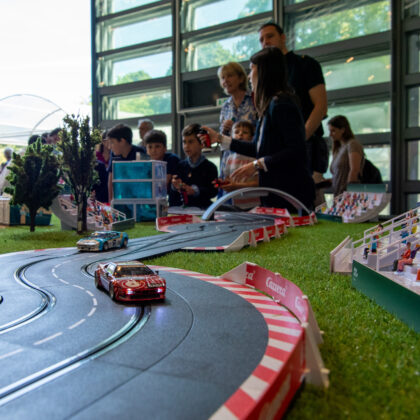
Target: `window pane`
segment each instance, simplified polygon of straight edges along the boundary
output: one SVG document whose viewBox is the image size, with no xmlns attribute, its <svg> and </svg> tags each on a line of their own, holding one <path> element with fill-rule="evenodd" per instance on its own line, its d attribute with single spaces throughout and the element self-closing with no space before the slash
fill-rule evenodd
<svg viewBox="0 0 420 420">
<path fill-rule="evenodd" d="M 146 92 L 139 92 L 134 94 L 117 96 L 104 97 L 102 103 L 103 115 L 103 119 L 112 120 L 138 117 L 169 113 L 171 112 L 171 94 L 169 89 Z"/>
<path fill-rule="evenodd" d="M 419 1 L 417 0 L 403 0 L 404 18 L 410 17 L 420 16 L 420 12 Z"/>
<path fill-rule="evenodd" d="M 364 146 L 364 151 L 367 158 L 380 170 L 383 181 L 390 181 L 390 173 L 391 151 L 390 146 L 385 145 L 383 146 Z M 330 150 L 329 163 L 327 172 L 324 174 L 324 178 L 331 178 L 330 166 L 332 158 L 331 145 L 331 141 L 332 140 L 328 139 Z"/>
<path fill-rule="evenodd" d="M 419 159 L 420 145 L 420 141 L 411 141 L 407 143 L 407 155 L 408 159 L 407 166 L 407 179 L 411 181 L 413 180 L 415 181 L 420 180 L 420 164 Z"/>
<path fill-rule="evenodd" d="M 206 154 L 205 157 L 214 164 L 217 168 L 218 173 L 220 173 L 220 155 L 214 154 Z M 217 200 L 213 200 L 211 201 L 215 201 Z"/>
<path fill-rule="evenodd" d="M 156 2 L 158 0 L 96 0 L 96 10 L 97 16 L 103 16 L 109 14 L 114 13 L 144 5 Z"/>
<path fill-rule="evenodd" d="M 130 22 L 122 21 L 118 18 L 111 21 L 103 22 L 98 25 L 97 42 L 97 48 L 99 52 L 106 51 L 136 44 L 147 42 L 172 36 L 172 19 L 170 9 L 163 9 L 157 15 L 156 11 L 153 16 L 149 15 L 142 15 L 130 16 Z"/>
<path fill-rule="evenodd" d="M 364 134 L 375 133 L 390 132 L 390 101 L 382 101 L 378 102 L 350 105 L 342 105 L 338 106 L 330 105 L 328 109 L 328 117 L 323 121 L 324 131 L 328 133 L 328 127 L 327 123 L 329 119 L 337 115 L 345 115 L 348 119 L 355 134 Z"/>
<path fill-rule="evenodd" d="M 241 0 L 221 0 L 215 1 L 189 0 L 182 0 L 181 12 L 182 31 L 187 32 L 204 28 L 232 21 L 249 16 L 253 16 L 260 13 L 272 10 L 272 0 L 261 0 L 257 1 Z"/>
<path fill-rule="evenodd" d="M 390 179 L 391 152 L 390 146 L 386 145 L 387 146 L 364 146 L 364 151 L 367 158 L 380 170 L 383 181 L 389 181 Z"/>
<path fill-rule="evenodd" d="M 256 30 L 251 33 L 234 37 L 221 39 L 214 39 L 203 41 L 184 41 L 183 46 L 184 52 L 183 71 L 192 71 L 221 65 L 231 61 L 243 61 L 248 59 L 249 57 L 260 49 L 257 32 Z"/>
<path fill-rule="evenodd" d="M 408 127 L 416 127 L 420 126 L 420 108 L 419 104 L 420 94 L 420 87 L 409 88 L 407 93 L 408 95 Z"/>
<path fill-rule="evenodd" d="M 385 82 L 390 81 L 391 73 L 390 55 L 383 55 L 379 56 L 366 58 L 362 56 L 357 57 L 349 57 L 338 62 L 336 61 L 322 64 L 324 76 L 326 82 L 327 90 L 339 89 Z"/>
<path fill-rule="evenodd" d="M 98 81 L 99 87 L 106 86 L 115 85 L 162 77 L 169 76 L 172 74 L 172 51 L 161 52 L 161 53 L 146 55 L 139 57 L 124 59 L 101 57 L 98 62 L 99 66 L 98 71 Z"/>
<path fill-rule="evenodd" d="M 407 194 L 407 210 L 412 209 L 413 209 L 419 205 L 418 203 L 420 203 L 420 194 Z"/>
<path fill-rule="evenodd" d="M 389 0 L 372 3 L 365 0 L 357 2 L 351 2 L 359 7 L 347 8 L 343 8 L 343 2 L 337 2 L 329 3 L 330 7 L 327 9 L 313 9 L 290 20 L 288 27 L 290 27 L 289 40 L 290 46 L 297 50 L 339 41 L 374 33 L 385 31 L 390 29 L 390 23 L 391 13 Z"/>
<path fill-rule="evenodd" d="M 418 73 L 420 70 L 420 32 L 411 33 L 408 37 L 408 73 Z"/>
</svg>

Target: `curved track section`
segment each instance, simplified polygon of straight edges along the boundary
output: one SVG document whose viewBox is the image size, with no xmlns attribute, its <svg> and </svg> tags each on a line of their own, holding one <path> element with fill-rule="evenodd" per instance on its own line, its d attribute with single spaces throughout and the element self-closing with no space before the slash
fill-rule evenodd
<svg viewBox="0 0 420 420">
<path fill-rule="evenodd" d="M 167 282 L 167 297 L 165 303 L 146 306 L 113 303 L 105 293 L 95 288 L 91 274 L 99 260 L 141 259 L 171 251 L 187 245 L 201 244 L 209 240 L 225 240 L 252 225 L 259 226 L 272 222 L 272 218 L 253 220 L 246 219 L 239 223 L 232 222 L 192 226 L 185 231 L 129 241 L 129 249 L 96 254 L 54 250 L 1 256 L 0 261 L 5 262 L 11 277 L 3 295 L 9 306 L 18 301 L 24 287 L 14 294 L 12 282 L 16 288 L 13 272 L 25 265 L 25 276 L 37 289 L 46 290 L 56 298 L 56 306 L 35 321 L 7 331 L 0 336 L 0 417 L 18 419 L 36 418 L 79 419 L 104 418 L 138 418 L 140 406 L 143 418 L 179 419 L 204 419 L 210 417 L 240 388 L 252 392 L 256 379 L 249 381 L 250 375 L 262 361 L 272 363 L 271 356 L 267 354 L 267 343 L 274 343 L 266 318 L 258 308 L 264 298 L 255 296 L 255 302 L 218 284 L 218 280 L 203 282 L 206 276 L 162 268 Z M 16 321 L 19 317 L 24 305 L 16 310 Z M 30 304 L 31 296 L 23 299 L 26 305 Z M 269 310 L 279 310 L 271 302 Z M 283 339 L 286 347 L 292 344 Z"/>
<path fill-rule="evenodd" d="M 23 325 L 29 322 L 33 322 L 40 316 L 44 314 L 54 306 L 56 299 L 48 290 L 43 290 L 30 283 L 25 276 L 25 272 L 27 268 L 36 263 L 30 263 L 17 269 L 14 275 L 15 280 L 28 289 L 33 290 L 40 300 L 34 308 L 30 312 L 8 322 L 0 326 L 0 334 L 3 334 L 8 331 Z"/>
</svg>

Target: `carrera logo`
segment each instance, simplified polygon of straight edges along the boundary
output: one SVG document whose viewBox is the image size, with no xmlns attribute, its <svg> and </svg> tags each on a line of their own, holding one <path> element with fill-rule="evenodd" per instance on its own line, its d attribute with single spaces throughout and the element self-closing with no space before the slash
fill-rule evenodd
<svg viewBox="0 0 420 420">
<path fill-rule="evenodd" d="M 295 308 L 301 313 L 305 312 L 304 311 L 304 309 L 302 299 L 297 296 L 296 295 L 295 302 Z"/>
<path fill-rule="evenodd" d="M 266 286 L 270 289 L 284 297 L 286 296 L 286 288 L 282 287 L 278 284 L 270 277 L 269 276 L 266 280 Z"/>
</svg>

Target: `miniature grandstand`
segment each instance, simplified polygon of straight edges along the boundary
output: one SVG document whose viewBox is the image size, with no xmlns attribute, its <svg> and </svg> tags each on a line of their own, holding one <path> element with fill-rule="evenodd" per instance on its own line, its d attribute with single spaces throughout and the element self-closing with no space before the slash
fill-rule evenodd
<svg viewBox="0 0 420 420">
<path fill-rule="evenodd" d="M 385 192 L 384 186 L 380 185 L 348 185 L 348 190 L 333 199 L 331 204 L 323 203 L 315 209 L 318 217 L 332 220 L 341 221 L 345 223 L 360 223 L 377 218 L 378 214 L 389 204 L 391 198 L 391 194 Z"/>
<path fill-rule="evenodd" d="M 420 332 L 420 253 L 416 251 L 420 246 L 420 233 L 419 226 L 420 206 L 383 223 L 366 230 L 362 238 L 353 241 L 349 236 L 330 253 L 330 271 L 347 274 L 352 273 L 352 285 L 398 316 L 415 329 Z M 396 271 L 397 263 L 407 246 L 410 241 L 412 252 L 407 264 L 403 264 L 401 271 Z"/>
<path fill-rule="evenodd" d="M 111 207 L 110 205 L 102 203 L 98 201 L 88 199 L 87 220 L 88 230 L 106 230 L 125 229 L 134 225 L 134 219 L 128 219 L 125 214 Z M 76 229 L 77 221 L 77 207 L 70 195 L 59 195 L 53 202 L 51 206 L 52 211 L 61 221 L 62 230 Z"/>
</svg>

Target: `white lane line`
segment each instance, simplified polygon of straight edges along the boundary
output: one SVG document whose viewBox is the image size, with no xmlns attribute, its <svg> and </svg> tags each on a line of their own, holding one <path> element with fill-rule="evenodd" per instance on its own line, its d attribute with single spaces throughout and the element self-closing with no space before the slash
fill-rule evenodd
<svg viewBox="0 0 420 420">
<path fill-rule="evenodd" d="M 23 351 L 23 349 L 18 349 L 16 350 L 15 350 L 0 356 L 0 360 L 1 360 L 14 355 L 19 353 Z"/>
<path fill-rule="evenodd" d="M 87 320 L 84 318 L 80 320 L 74 324 L 68 327 L 69 330 L 73 329 L 80 325 Z"/>
<path fill-rule="evenodd" d="M 97 302 L 96 298 L 91 299 L 93 300 L 93 305 L 96 306 L 97 306 Z"/>
<path fill-rule="evenodd" d="M 238 293 L 238 295 L 245 299 L 249 299 L 265 301 L 272 302 L 272 301 L 273 300 L 266 296 L 258 294 L 258 292 L 254 292 L 257 294 L 248 294 Z"/>
<path fill-rule="evenodd" d="M 280 321 L 283 321 L 296 324 L 300 324 L 298 320 L 291 315 L 285 316 L 281 316 L 277 314 L 273 314 L 263 313 L 263 317 L 267 319 L 272 319 Z"/>
<path fill-rule="evenodd" d="M 268 342 L 268 346 L 273 347 L 278 349 L 283 350 L 287 352 L 291 352 L 293 350 L 294 346 L 294 344 L 290 343 L 275 339 L 269 338 Z"/>
<path fill-rule="evenodd" d="M 92 309 L 87 316 L 89 317 L 93 315 L 96 310 L 96 307 L 92 308 Z"/>
<path fill-rule="evenodd" d="M 70 283 L 60 278 L 58 280 L 63 283 L 68 285 Z"/>
<path fill-rule="evenodd" d="M 63 263 L 60 263 L 54 266 L 55 269 L 61 266 Z"/>
<path fill-rule="evenodd" d="M 286 308 L 280 306 L 273 302 L 274 303 L 269 304 L 265 304 L 255 303 L 251 302 L 255 307 L 264 310 L 262 309 L 275 310 L 281 312 L 288 312 Z"/>
<path fill-rule="evenodd" d="M 57 337 L 62 335 L 63 333 L 61 332 L 59 332 L 43 339 L 33 343 L 35 345 L 39 345 L 51 340 L 52 340 Z"/>
<path fill-rule="evenodd" d="M 231 412 L 225 405 L 222 405 L 210 418 L 210 420 L 238 420 L 238 417 Z"/>
<path fill-rule="evenodd" d="M 83 288 L 84 287 L 74 284 L 71 286 L 78 288 L 82 290 L 86 290 Z"/>
<path fill-rule="evenodd" d="M 253 375 L 252 375 L 241 385 L 240 389 L 250 396 L 256 402 L 267 388 L 268 387 L 268 383 Z"/>
<path fill-rule="evenodd" d="M 297 337 L 301 334 L 302 330 L 300 329 L 296 329 L 288 328 L 283 326 L 279 326 L 271 324 L 268 324 L 268 329 L 271 331 L 288 335 L 292 336 Z"/>
<path fill-rule="evenodd" d="M 88 295 L 92 297 L 94 296 L 94 294 L 88 290 L 85 290 Z"/>
<path fill-rule="evenodd" d="M 279 371 L 283 365 L 285 363 L 282 361 L 266 355 L 264 355 L 260 363 L 261 365 L 274 371 Z"/>
</svg>

